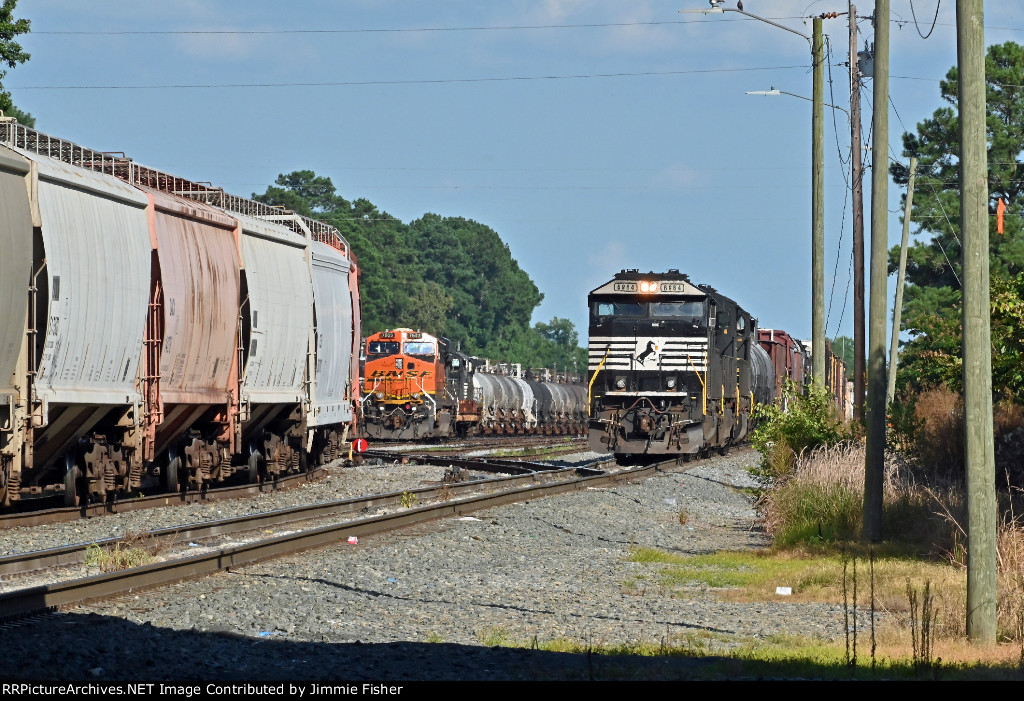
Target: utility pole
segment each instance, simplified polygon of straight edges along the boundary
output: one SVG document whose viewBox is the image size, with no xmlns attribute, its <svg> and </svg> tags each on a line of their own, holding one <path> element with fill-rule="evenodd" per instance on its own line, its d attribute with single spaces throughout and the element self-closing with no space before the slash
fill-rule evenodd
<svg viewBox="0 0 1024 701">
<path fill-rule="evenodd" d="M 812 153 L 812 382 L 820 387 L 825 387 L 825 332 L 824 309 L 824 127 L 823 113 L 824 69 L 824 52 L 822 18 L 817 16 L 813 18 L 812 47 L 813 78 Z"/>
<path fill-rule="evenodd" d="M 901 314 L 909 232 L 914 191 L 917 161 L 916 157 L 911 157 L 909 172 L 910 172 L 904 213 L 904 217 L 896 291 L 890 346 L 887 391 L 886 396 L 887 402 L 892 402 L 894 397 L 898 352 L 898 346 L 901 318 Z"/>
<path fill-rule="evenodd" d="M 857 46 L 856 6 L 850 4 L 849 9 L 849 54 L 851 89 L 851 139 L 853 230 L 854 285 L 854 378 L 853 411 L 855 420 L 864 420 L 865 382 L 865 299 L 863 181 L 861 146 L 860 74 Z"/>
<path fill-rule="evenodd" d="M 961 222 L 963 279 L 962 329 L 963 333 L 963 366 L 968 524 L 967 629 L 969 640 L 978 643 L 995 643 L 997 583 L 996 513 L 992 407 L 990 324 L 987 157 L 985 56 L 982 0 L 957 0 L 957 44 L 959 85 Z"/>
<path fill-rule="evenodd" d="M 809 41 L 812 55 L 813 74 L 812 117 L 812 382 L 822 388 L 825 384 L 824 257 L 824 121 L 823 117 L 824 69 L 824 47 L 822 23 L 823 15 L 813 17 L 813 32 L 811 37 L 791 28 L 768 19 L 743 11 L 740 2 L 738 8 L 723 7 L 724 0 L 711 0 L 711 7 L 698 10 L 678 10 L 682 13 L 720 14 L 735 12 L 798 35 Z M 829 13 L 829 17 L 835 17 L 837 13 Z"/>
<path fill-rule="evenodd" d="M 890 0 L 876 0 L 874 15 L 875 48 L 873 78 L 873 120 L 871 218 L 871 247 L 869 321 L 869 342 L 867 362 L 866 445 L 864 515 L 863 539 L 875 543 L 882 541 L 882 519 L 886 406 L 885 401 L 886 382 L 885 363 L 887 296 L 886 292 L 888 240 L 887 228 L 888 210 L 888 115 L 889 93 L 889 32 Z"/>
</svg>

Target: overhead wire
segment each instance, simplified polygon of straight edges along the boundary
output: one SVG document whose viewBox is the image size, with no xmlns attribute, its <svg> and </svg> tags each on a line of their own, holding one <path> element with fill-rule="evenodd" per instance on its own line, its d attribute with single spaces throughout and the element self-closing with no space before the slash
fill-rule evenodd
<svg viewBox="0 0 1024 701">
<path fill-rule="evenodd" d="M 918 22 L 914 8 L 913 0 L 909 0 L 910 7 L 915 27 L 921 38 L 927 40 L 935 29 L 937 21 L 937 18 L 941 4 L 941 0 L 936 0 L 936 6 L 931 29 L 929 29 L 928 34 L 922 34 Z"/>
<path fill-rule="evenodd" d="M 24 86 L 8 85 L 8 89 L 27 90 L 134 90 L 157 89 L 205 89 L 250 88 L 315 87 L 427 84 L 445 84 L 555 80 L 682 75 L 749 72 L 794 69 L 806 69 L 807 65 L 790 65 L 786 66 L 699 69 L 668 71 L 653 71 L 610 73 L 492 77 L 441 79 L 417 79 L 309 82 L 196 84 L 132 85 L 92 85 Z"/>
<path fill-rule="evenodd" d="M 835 303 L 835 290 L 838 278 L 838 268 L 845 230 L 847 204 L 851 190 L 850 181 L 846 174 L 845 165 L 851 162 L 852 156 L 852 148 L 849 158 L 844 158 L 838 135 L 839 131 L 836 121 L 835 108 L 832 112 L 834 133 L 839 161 L 842 166 L 841 170 L 846 186 L 844 193 L 844 200 L 836 258 L 825 323 L 826 333 L 831 316 L 833 304 Z M 834 91 L 834 82 L 831 69 L 832 47 L 830 41 L 826 34 L 825 41 L 826 65 L 828 69 L 828 76 L 830 100 L 833 105 L 835 104 Z M 839 325 L 841 323 L 849 297 L 849 277 L 848 277 L 844 299 L 841 308 L 844 312 L 840 316 Z"/>
</svg>

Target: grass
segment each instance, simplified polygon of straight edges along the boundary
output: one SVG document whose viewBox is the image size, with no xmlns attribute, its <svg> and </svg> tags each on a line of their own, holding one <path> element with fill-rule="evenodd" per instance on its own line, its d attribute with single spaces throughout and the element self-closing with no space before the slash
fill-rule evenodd
<svg viewBox="0 0 1024 701">
<path fill-rule="evenodd" d="M 510 633 L 505 629 L 501 627 L 490 627 L 477 632 L 477 638 L 483 646 L 492 648 L 497 647 L 527 647 L 530 645 L 518 645 L 514 643 Z"/>
<path fill-rule="evenodd" d="M 90 545 L 87 549 L 84 563 L 87 567 L 94 567 L 103 572 L 110 572 L 133 568 L 155 561 L 156 550 L 144 534 L 129 533 L 124 536 L 110 548 L 104 549 L 95 544 Z"/>
<path fill-rule="evenodd" d="M 587 655 L 590 679 L 692 679 L 697 680 L 788 679 L 971 680 L 1014 680 L 1024 678 L 1024 673 L 1015 656 L 1004 649 L 940 646 L 934 651 L 958 662 L 939 661 L 927 666 L 918 665 L 910 655 L 903 656 L 900 649 L 882 644 L 875 659 L 862 656 L 851 662 L 842 644 L 830 644 L 817 639 L 786 635 L 736 640 L 714 631 L 689 632 L 653 640 L 640 640 L 614 643 L 586 642 L 566 638 L 515 640 L 501 627 L 482 630 L 477 637 L 485 646 L 527 649 L 566 654 Z"/>
</svg>

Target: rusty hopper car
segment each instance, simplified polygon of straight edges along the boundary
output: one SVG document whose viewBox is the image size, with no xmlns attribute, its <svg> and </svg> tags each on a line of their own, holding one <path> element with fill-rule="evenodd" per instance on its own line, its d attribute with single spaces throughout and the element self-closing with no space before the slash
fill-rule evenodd
<svg viewBox="0 0 1024 701">
<path fill-rule="evenodd" d="M 582 434 L 585 424 L 585 393 L 582 385 L 550 373 L 530 373 L 513 364 L 495 364 L 460 352 L 449 339 L 401 327 L 371 335 L 366 342 L 363 374 L 362 427 L 371 438 L 394 440 L 476 435 Z"/>
<path fill-rule="evenodd" d="M 798 388 L 803 388 L 807 380 L 807 371 L 809 367 L 807 351 L 803 343 L 784 331 L 776 329 L 759 329 L 759 342 L 770 358 L 774 367 L 775 396 L 785 401 L 786 395 L 783 391 L 784 383 L 788 381 Z M 782 409 L 788 408 L 783 404 Z"/>
<path fill-rule="evenodd" d="M 590 445 L 594 450 L 614 453 L 618 456 L 671 454 L 692 455 L 716 448 L 722 452 L 748 435 L 750 411 L 755 402 L 770 402 L 775 394 L 772 363 L 758 343 L 757 320 L 731 300 L 707 285 L 696 285 L 678 271 L 642 274 L 636 270 L 625 270 L 589 294 Z"/>
<path fill-rule="evenodd" d="M 357 269 L 348 244 L 331 226 L 312 220 L 36 132 L 8 119 L 0 121 L 0 298 L 0 504 L 47 492 L 63 492 L 67 503 L 103 499 L 140 488 L 200 488 L 241 472 L 250 479 L 265 479 L 306 466 L 310 457 L 323 462 L 343 455 L 352 432 L 358 391 L 356 339 L 360 338 Z"/>
</svg>

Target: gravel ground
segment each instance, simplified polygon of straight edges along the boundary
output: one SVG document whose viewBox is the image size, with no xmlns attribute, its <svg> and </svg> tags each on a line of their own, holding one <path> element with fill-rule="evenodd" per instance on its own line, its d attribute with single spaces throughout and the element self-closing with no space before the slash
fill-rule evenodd
<svg viewBox="0 0 1024 701">
<path fill-rule="evenodd" d="M 325 549 L 263 563 L 200 580 L 181 583 L 0 628 L 6 677 L 58 680 L 363 680 L 672 679 L 690 675 L 695 660 L 596 656 L 503 648 L 500 644 L 564 639 L 603 646 L 699 639 L 712 654 L 736 644 L 783 633 L 840 641 L 844 635 L 841 607 L 776 601 L 746 604 L 721 602 L 714 591 L 696 587 L 674 596 L 655 582 L 653 565 L 627 561 L 631 546 L 648 546 L 683 554 L 764 547 L 748 496 L 738 488 L 751 485 L 744 468 L 754 460 L 751 452 L 740 451 L 630 484 L 526 502 Z M 398 490 L 441 479 L 444 468 L 393 466 L 344 468 L 325 480 L 287 494 L 265 495 L 251 501 L 133 513 L 0 535 L 0 552 L 87 540 L 118 533 L 278 507 L 287 499 L 321 501 L 346 495 Z"/>
</svg>

